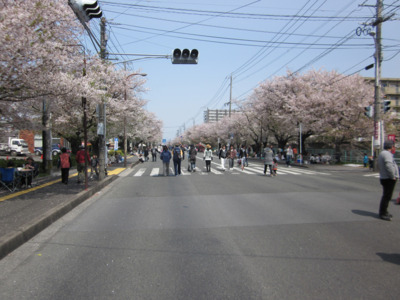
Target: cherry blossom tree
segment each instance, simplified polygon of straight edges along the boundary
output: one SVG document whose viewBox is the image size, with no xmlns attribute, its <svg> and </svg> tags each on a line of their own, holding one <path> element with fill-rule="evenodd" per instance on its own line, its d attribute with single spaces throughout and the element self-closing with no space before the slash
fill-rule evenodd
<svg viewBox="0 0 400 300">
<path fill-rule="evenodd" d="M 17 1 L 1 0 L 0 5 L 1 12 L 0 25 L 0 37 L 2 41 L 0 48 L 0 71 L 1 81 L 0 104 L 0 113 L 7 120 L 14 121 L 14 125 L 24 126 L 22 122 L 15 122 L 19 116 L 20 106 L 14 103 L 30 100 L 42 101 L 44 98 L 66 93 L 70 84 L 71 77 L 64 75 L 66 69 L 70 69 L 75 63 L 74 55 L 78 50 L 67 49 L 66 45 L 77 43 L 76 34 L 80 32 L 70 8 L 66 5 L 66 1 L 38 0 Z M 26 123 L 30 118 L 24 118 Z M 15 104 L 9 106 L 11 102 Z"/>
<path fill-rule="evenodd" d="M 357 75 L 345 77 L 334 71 L 329 72 L 321 70 L 311 70 L 304 74 L 295 74 L 288 72 L 287 76 L 282 76 L 263 82 L 255 91 L 250 100 L 255 102 L 254 106 L 264 113 L 268 128 L 277 141 L 280 148 L 299 135 L 298 130 L 300 123 L 303 129 L 302 134 L 303 150 L 306 139 L 313 135 L 322 136 L 336 136 L 336 146 L 360 136 L 366 136 L 365 128 L 371 128 L 369 119 L 363 117 L 363 108 L 372 102 L 373 92 L 370 85 Z"/>
</svg>

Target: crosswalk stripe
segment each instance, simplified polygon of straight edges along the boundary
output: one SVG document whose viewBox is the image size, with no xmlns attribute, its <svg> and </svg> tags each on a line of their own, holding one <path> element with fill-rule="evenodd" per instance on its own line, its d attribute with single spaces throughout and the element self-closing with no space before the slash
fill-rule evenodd
<svg viewBox="0 0 400 300">
<path fill-rule="evenodd" d="M 243 171 L 240 166 L 236 166 L 230 169 L 230 171 L 227 167 L 226 171 L 223 171 L 220 164 L 216 162 L 212 162 L 211 174 L 212 173 L 216 175 L 229 174 L 238 175 L 242 174 L 257 175 L 263 175 L 264 169 L 264 165 L 254 164 L 244 168 Z M 318 172 L 317 171 L 300 168 L 289 168 L 281 167 L 283 168 L 278 168 L 277 173 L 279 175 L 289 175 L 287 174 L 296 175 L 331 175 L 330 173 Z M 159 176 L 160 172 L 160 167 L 153 167 L 152 168 L 150 164 L 148 168 L 141 168 L 132 176 L 139 177 L 149 173 L 151 177 Z M 198 168 L 197 166 L 195 173 L 189 172 L 184 168 L 181 169 L 181 175 L 190 176 L 195 174 L 200 175 L 205 175 L 210 173 L 206 171 L 206 166 Z M 370 173 L 363 176 L 372 176 L 376 177 L 380 175 L 377 173 Z M 170 174 L 174 176 L 174 169 L 170 166 Z M 269 167 L 267 173 L 269 176 Z"/>
<path fill-rule="evenodd" d="M 159 168 L 153 168 L 150 174 L 150 176 L 154 176 L 152 177 L 157 176 L 159 175 Z"/>
<path fill-rule="evenodd" d="M 212 168 L 211 167 L 211 172 L 218 175 L 222 174 L 222 172 L 216 170 Z"/>
<path fill-rule="evenodd" d="M 139 169 L 139 171 L 133 176 L 137 177 L 142 176 L 146 170 L 146 168 L 143 168 Z"/>
<path fill-rule="evenodd" d="M 372 174 L 368 174 L 362 175 L 365 177 L 377 177 L 378 178 L 379 177 L 379 173 L 370 173 Z"/>
</svg>

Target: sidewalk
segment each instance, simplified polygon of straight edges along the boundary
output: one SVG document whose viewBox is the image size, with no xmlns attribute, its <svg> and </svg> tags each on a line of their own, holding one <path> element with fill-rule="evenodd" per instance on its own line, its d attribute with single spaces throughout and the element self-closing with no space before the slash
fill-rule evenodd
<svg viewBox="0 0 400 300">
<path fill-rule="evenodd" d="M 78 205 L 106 186 L 113 181 L 118 178 L 118 174 L 125 170 L 123 162 L 108 167 L 108 176 L 101 181 L 93 180 L 88 180 L 88 189 L 85 191 L 85 183 L 77 184 L 77 169 L 70 169 L 69 185 L 61 184 L 61 175 L 59 170 L 52 175 L 33 180 L 34 186 L 29 189 L 23 189 L 13 193 L 6 192 L 0 194 L 0 259 L 7 255 Z M 136 156 L 127 158 L 127 168 L 133 167 L 139 161 Z"/>
</svg>

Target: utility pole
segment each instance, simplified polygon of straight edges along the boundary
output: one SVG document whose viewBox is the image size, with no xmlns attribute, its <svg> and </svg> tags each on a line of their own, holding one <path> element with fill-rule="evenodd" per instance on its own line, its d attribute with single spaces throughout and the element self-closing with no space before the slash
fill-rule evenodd
<svg viewBox="0 0 400 300">
<path fill-rule="evenodd" d="M 230 80 L 230 92 L 229 107 L 229 118 L 231 117 L 231 113 L 232 99 L 232 75 L 231 73 Z"/>
<path fill-rule="evenodd" d="M 374 116 L 374 141 L 372 144 L 372 150 L 374 158 L 374 171 L 378 171 L 377 159 L 379 155 L 380 151 L 383 146 L 384 135 L 383 130 L 383 126 L 381 118 L 382 99 L 381 98 L 381 81 L 380 83 L 381 76 L 382 54 L 381 37 L 382 39 L 382 23 L 390 19 L 394 14 L 388 16 L 384 18 L 382 16 L 383 0 L 377 0 L 375 5 L 369 5 L 363 4 L 359 6 L 368 7 L 375 7 L 376 11 L 375 21 L 371 24 L 366 24 L 375 27 L 375 31 L 370 31 L 368 34 L 374 39 L 375 49 L 374 60 L 375 58 L 375 77 L 374 86 L 375 90 L 374 97 Z"/>
<path fill-rule="evenodd" d="M 382 127 L 381 120 L 381 85 L 380 81 L 381 75 L 381 68 L 382 58 L 381 45 L 382 23 L 382 0 L 377 0 L 376 9 L 376 19 L 373 24 L 376 28 L 376 32 L 371 32 L 370 35 L 374 38 L 375 48 L 375 80 L 374 119 L 374 171 L 378 171 L 377 158 L 379 155 L 382 146 L 383 146 L 381 142 L 383 138 L 381 128 Z"/>
<path fill-rule="evenodd" d="M 98 110 L 99 119 L 98 123 L 100 128 L 98 128 L 99 142 L 99 180 L 105 179 L 106 158 L 107 154 L 106 145 L 106 115 L 105 104 L 103 100 L 103 103 L 99 105 Z M 101 33 L 100 40 L 101 45 L 100 52 L 100 57 L 102 60 L 106 60 L 106 19 L 102 16 L 100 24 Z"/>
<path fill-rule="evenodd" d="M 42 123 L 43 127 L 42 136 L 43 158 L 43 162 L 42 167 L 46 174 L 51 175 L 53 166 L 52 161 L 52 135 L 50 117 L 51 119 L 50 107 L 50 103 L 49 99 L 45 98 L 47 99 L 43 99 L 43 108 Z"/>
</svg>

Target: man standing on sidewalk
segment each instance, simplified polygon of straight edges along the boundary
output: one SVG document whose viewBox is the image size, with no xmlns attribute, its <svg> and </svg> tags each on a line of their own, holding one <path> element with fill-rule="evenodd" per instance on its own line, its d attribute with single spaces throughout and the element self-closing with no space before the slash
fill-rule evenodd
<svg viewBox="0 0 400 300">
<path fill-rule="evenodd" d="M 80 146 L 80 150 L 77 152 L 76 156 L 77 166 L 78 176 L 78 180 L 77 182 L 78 184 L 84 181 L 85 173 L 85 157 L 87 160 L 89 164 L 90 162 L 90 158 L 89 154 L 85 151 L 84 146 Z"/>
<path fill-rule="evenodd" d="M 399 178 L 399 170 L 397 165 L 394 159 L 393 155 L 395 151 L 395 145 L 393 141 L 385 141 L 384 144 L 384 150 L 380 153 L 378 158 L 378 162 L 380 173 L 380 182 L 383 188 L 383 193 L 381 199 L 379 211 L 379 217 L 384 220 L 389 221 L 391 220 L 392 216 L 388 211 L 388 206 L 392 196 L 396 183 Z"/>
</svg>

